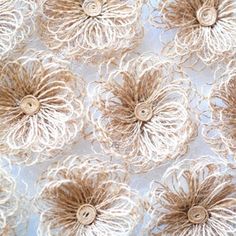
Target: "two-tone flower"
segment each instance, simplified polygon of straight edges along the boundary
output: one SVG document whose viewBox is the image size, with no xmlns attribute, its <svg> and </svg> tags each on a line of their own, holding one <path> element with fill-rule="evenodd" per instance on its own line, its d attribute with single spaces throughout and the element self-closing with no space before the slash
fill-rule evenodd
<svg viewBox="0 0 236 236">
<path fill-rule="evenodd" d="M 0 103 L 0 149 L 1 153 L 10 156 L 14 155 L 18 157 L 15 162 L 29 164 L 48 154 L 53 150 L 58 150 L 63 148 L 75 138 L 83 123 L 82 118 L 82 111 L 83 107 L 81 97 L 83 93 L 83 84 L 65 65 L 51 55 L 42 55 L 35 53 L 34 54 L 11 61 L 3 62 L 0 66 L 0 92 L 1 96 Z M 76 82 L 80 84 L 78 91 L 75 90 Z"/>
<path fill-rule="evenodd" d="M 40 214 L 39 235 L 46 236 L 53 235 L 62 236 L 88 236 L 92 235 L 101 236 L 121 236 L 130 235 L 135 227 L 138 223 L 142 214 L 142 207 L 141 202 L 136 192 L 131 189 L 127 183 L 127 172 L 119 165 L 106 162 L 97 159 L 97 157 L 75 156 L 77 157 L 68 157 L 65 161 L 50 169 L 44 175 L 40 184 L 42 188 L 36 198 L 35 204 Z"/>
<path fill-rule="evenodd" d="M 236 45 L 236 2 L 233 0 L 205 0 L 201 1 L 191 0 L 163 0 L 158 2 L 158 4 L 153 7 L 153 13 L 151 14 L 150 21 L 154 26 L 167 30 L 172 30 L 174 33 L 174 38 L 166 46 L 167 52 L 175 56 L 179 56 L 184 58 L 188 58 L 195 54 L 199 58 L 206 64 L 210 64 L 228 58 L 229 55 L 235 53 Z"/>
</svg>

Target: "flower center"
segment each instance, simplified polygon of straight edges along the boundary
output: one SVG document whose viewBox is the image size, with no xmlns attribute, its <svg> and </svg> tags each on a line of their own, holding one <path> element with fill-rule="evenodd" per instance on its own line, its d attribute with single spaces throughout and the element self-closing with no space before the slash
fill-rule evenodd
<svg viewBox="0 0 236 236">
<path fill-rule="evenodd" d="M 96 16 L 100 15 L 102 11 L 102 2 L 99 0 L 84 0 L 82 7 L 86 15 L 93 17 Z"/>
<path fill-rule="evenodd" d="M 31 95 L 28 95 L 26 96 L 22 99 L 20 103 L 20 107 L 23 112 L 28 115 L 33 115 L 37 113 L 39 111 L 40 107 L 40 103 L 37 98 Z"/>
<path fill-rule="evenodd" d="M 204 207 L 200 206 L 195 206 L 191 208 L 190 208 L 188 212 L 188 218 L 191 223 L 196 224 L 202 224 L 206 222 L 208 220 L 209 216 L 209 215 L 207 211 Z"/>
<path fill-rule="evenodd" d="M 214 25 L 216 23 L 217 19 L 217 11 L 214 7 L 202 6 L 199 10 L 198 8 L 197 15 L 197 19 L 199 23 L 203 26 L 209 27 L 210 26 Z"/>
<path fill-rule="evenodd" d="M 135 115 L 137 119 L 143 121 L 147 121 L 151 119 L 153 115 L 153 112 L 152 105 L 148 103 L 142 102 L 143 103 L 138 103 L 135 108 Z"/>
<path fill-rule="evenodd" d="M 89 204 L 83 204 L 85 205 L 81 205 L 78 210 L 76 215 L 79 222 L 83 225 L 89 225 L 93 223 L 96 217 L 97 213 L 97 212 L 94 206 L 93 206 Z"/>
</svg>

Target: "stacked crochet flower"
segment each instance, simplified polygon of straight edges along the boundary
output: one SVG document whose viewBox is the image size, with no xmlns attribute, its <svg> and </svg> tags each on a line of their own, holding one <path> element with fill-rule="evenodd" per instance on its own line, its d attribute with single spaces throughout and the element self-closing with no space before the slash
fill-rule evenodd
<svg viewBox="0 0 236 236">
<path fill-rule="evenodd" d="M 136 46 L 142 36 L 142 28 L 140 20 L 142 1 L 114 0 L 80 0 L 76 1 L 60 0 L 39 0 L 41 11 L 38 22 L 41 27 L 41 36 L 43 41 L 47 44 L 50 49 L 63 52 L 64 54 L 78 58 L 93 60 L 95 62 L 102 57 L 113 57 L 115 53 L 120 53 L 129 50 L 135 46 Z"/>
<path fill-rule="evenodd" d="M 150 19 L 151 23 L 155 26 L 167 30 L 176 30 L 176 34 L 173 40 L 167 44 L 167 48 L 171 50 L 174 55 L 186 57 L 188 58 L 194 54 L 202 60 L 206 64 L 211 64 L 223 59 L 227 59 L 228 55 L 234 53 L 236 48 L 236 2 L 233 0 L 205 0 L 201 1 L 195 0 L 161 0 L 154 8 L 153 14 Z"/>
<path fill-rule="evenodd" d="M 224 235 L 231 236 L 235 235 L 236 225 L 236 192 L 235 175 L 232 174 L 226 164 L 219 162 L 209 157 L 204 157 L 194 160 L 185 160 L 169 168 L 164 175 L 160 182 L 155 182 L 152 184 L 151 191 L 152 206 L 150 210 L 151 218 L 149 235 L 174 236 L 186 235 L 199 236 L 205 235 L 212 236 L 217 236 Z"/>
<path fill-rule="evenodd" d="M 35 54 L 28 57 L 22 57 L 15 61 L 9 61 L 0 65 L 0 92 L 1 96 L 0 103 L 0 152 L 9 155 L 17 155 L 16 162 L 21 163 L 30 164 L 37 161 L 45 155 L 49 155 L 50 151 L 56 149 L 61 149 L 75 138 L 82 125 L 81 114 L 83 106 L 80 97 L 75 94 L 75 81 L 80 82 L 72 72 L 49 54 L 40 56 Z M 35 153 L 44 155 L 33 155 Z M 81 84 L 79 88 L 83 89 Z"/>
<path fill-rule="evenodd" d="M 55 168 L 52 168 L 46 172 L 42 179 L 42 189 L 38 195 L 36 203 L 37 208 L 41 215 L 39 229 L 39 235 L 46 236 L 53 235 L 62 236 L 70 236 L 79 235 L 88 236 L 92 235 L 101 236 L 107 235 L 118 236 L 130 235 L 134 227 L 138 224 L 142 211 L 140 201 L 135 192 L 131 190 L 127 183 L 127 174 L 121 166 L 99 160 L 95 157 L 76 156 L 67 158 L 63 163 L 59 163 Z"/>
<path fill-rule="evenodd" d="M 175 71 L 174 65 L 166 61 L 161 61 L 159 57 L 147 54 L 136 57 L 130 60 L 123 59 L 115 70 L 101 71 L 100 80 L 96 82 L 95 94 L 92 98 L 92 106 L 90 110 L 91 120 L 94 126 L 94 138 L 100 143 L 103 150 L 107 153 L 124 158 L 126 163 L 138 168 L 137 171 L 144 172 L 169 159 L 173 159 L 182 155 L 186 152 L 189 143 L 197 132 L 196 127 L 194 111 L 190 106 L 191 100 L 191 89 L 189 80 L 180 72 L 180 68 L 176 68 L 179 72 Z"/>
</svg>

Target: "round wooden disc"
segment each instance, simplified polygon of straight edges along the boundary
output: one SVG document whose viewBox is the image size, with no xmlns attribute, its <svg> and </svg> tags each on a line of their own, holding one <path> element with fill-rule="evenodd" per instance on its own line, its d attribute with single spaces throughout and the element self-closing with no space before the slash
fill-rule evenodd
<svg viewBox="0 0 236 236">
<path fill-rule="evenodd" d="M 97 16 L 101 14 L 102 10 L 102 2 L 99 0 L 85 0 L 83 3 L 82 7 L 86 15 L 94 17 L 95 16 Z"/>
<path fill-rule="evenodd" d="M 148 103 L 143 102 L 138 104 L 137 104 L 135 108 L 135 115 L 137 119 L 143 121 L 147 121 L 151 119 L 153 115 L 153 112 L 152 105 Z"/>
<path fill-rule="evenodd" d="M 22 99 L 20 103 L 20 107 L 23 112 L 28 115 L 33 115 L 37 113 L 39 111 L 40 107 L 40 103 L 37 98 L 31 95 L 28 95 L 26 96 Z"/>
<path fill-rule="evenodd" d="M 197 12 L 197 17 L 198 21 L 202 26 L 206 26 L 207 27 L 211 26 L 215 24 L 217 20 L 217 12 L 215 8 L 214 7 L 210 7 L 204 6 L 200 8 Z"/>
<path fill-rule="evenodd" d="M 80 223 L 84 225 L 89 225 L 93 223 L 96 217 L 97 213 L 95 207 L 89 204 L 85 204 L 80 206 L 77 212 L 77 218 Z"/>
<path fill-rule="evenodd" d="M 193 223 L 194 224 L 201 224 L 205 223 L 208 219 L 209 216 L 207 211 L 204 207 L 200 206 L 195 206 L 191 208 L 190 208 L 188 212 L 188 217 L 189 221 Z"/>
</svg>

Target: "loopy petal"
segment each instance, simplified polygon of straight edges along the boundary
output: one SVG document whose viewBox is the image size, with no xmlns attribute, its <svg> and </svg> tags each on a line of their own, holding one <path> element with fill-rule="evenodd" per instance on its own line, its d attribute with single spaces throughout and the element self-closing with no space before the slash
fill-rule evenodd
<svg viewBox="0 0 236 236">
<path fill-rule="evenodd" d="M 214 151 L 222 156 L 227 157 L 232 156 L 236 159 L 236 126 L 235 128 L 236 120 L 236 64 L 236 60 L 232 60 L 226 67 L 219 67 L 215 74 L 215 83 L 213 84 L 209 98 L 209 103 L 211 115 L 210 116 L 210 120 L 205 126 L 204 135 L 208 143 L 210 144 Z"/>
<path fill-rule="evenodd" d="M 4 170 L 0 166 L 0 190 L 1 188 L 0 195 L 0 234 L 4 236 L 6 235 L 9 236 L 15 236 L 13 235 L 24 233 L 22 232 L 18 232 L 18 231 L 20 227 L 21 226 L 26 223 L 26 214 L 27 212 L 24 205 L 26 202 L 18 192 L 17 193 L 15 180 Z"/>
<path fill-rule="evenodd" d="M 0 4 L 0 57 L 2 58 L 6 56 L 10 53 L 17 48 L 19 48 L 29 35 L 31 31 L 33 25 L 33 21 L 32 17 L 36 7 L 34 1 L 30 0 L 2 0 Z"/>
</svg>

